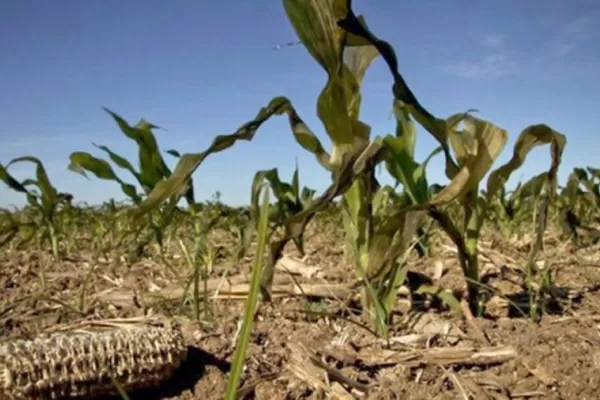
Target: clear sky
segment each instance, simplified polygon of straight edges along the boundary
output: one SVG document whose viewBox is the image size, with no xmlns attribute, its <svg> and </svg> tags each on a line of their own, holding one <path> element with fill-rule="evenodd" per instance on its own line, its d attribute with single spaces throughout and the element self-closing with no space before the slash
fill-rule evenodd
<svg viewBox="0 0 600 400">
<path fill-rule="evenodd" d="M 330 149 L 329 141 L 316 114 L 316 99 L 325 82 L 325 74 L 300 45 L 273 50 L 273 46 L 297 40 L 279 0 L 163 1 L 4 0 L 0 4 L 0 162 L 6 163 L 15 156 L 32 155 L 42 159 L 55 186 L 80 200 L 96 204 L 112 197 L 123 199 L 120 188 L 112 182 L 84 178 L 67 170 L 69 153 L 77 150 L 105 156 L 90 143 L 103 144 L 133 161 L 137 160 L 135 144 L 124 137 L 102 107 L 109 107 L 134 125 L 141 117 L 167 130 L 155 132 L 161 148 L 195 153 L 206 149 L 214 135 L 234 132 L 274 96 L 289 97 L 302 117 Z M 400 63 L 400 70 L 425 107 L 440 118 L 475 107 L 483 117 L 508 130 L 511 139 L 499 162 L 509 160 L 516 135 L 529 124 L 545 122 L 569 137 L 560 176 L 563 182 L 574 166 L 600 165 L 600 78 L 600 3 L 594 0 L 464 1 L 354 0 L 355 12 L 364 14 L 373 32 L 394 44 Z M 221 190 L 225 203 L 242 204 L 249 202 L 251 181 L 255 171 L 279 166 L 282 177 L 290 179 L 297 156 L 302 184 L 321 190 L 327 186 L 328 176 L 314 159 L 294 142 L 285 117 L 279 117 L 264 125 L 253 142 L 244 142 L 207 160 L 195 173 L 197 197 L 204 199 Z M 380 58 L 366 74 L 361 118 L 379 135 L 393 132 L 394 122 L 391 118 L 391 75 Z M 532 153 L 524 169 L 516 173 L 516 179 L 540 173 L 549 166 L 549 151 L 545 148 Z M 436 146 L 429 134 L 422 132 L 418 139 L 417 157 L 422 160 Z M 23 197 L 0 183 L 0 205 L 25 203 Z M 430 180 L 445 183 L 441 155 L 429 165 Z M 34 169 L 23 163 L 10 170 L 19 180 L 29 176 Z M 124 179 L 134 182 L 126 173 L 116 169 Z M 167 154 L 166 159 L 173 167 L 176 161 Z"/>
</svg>

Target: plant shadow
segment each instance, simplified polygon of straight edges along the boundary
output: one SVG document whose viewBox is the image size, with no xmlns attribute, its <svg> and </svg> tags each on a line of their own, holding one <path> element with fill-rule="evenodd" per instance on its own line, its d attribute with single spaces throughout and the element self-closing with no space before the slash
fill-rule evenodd
<svg viewBox="0 0 600 400">
<path fill-rule="evenodd" d="M 556 287 L 552 287 L 553 294 L 546 293 L 542 296 L 539 296 L 534 293 L 527 291 L 521 291 L 503 296 L 508 302 L 507 318 L 531 318 L 532 314 L 533 308 L 537 309 L 537 314 L 539 318 L 544 315 L 553 316 L 563 315 L 568 307 L 567 304 L 571 305 L 577 303 L 578 299 L 574 298 L 568 298 L 572 288 L 566 287 Z"/>
<path fill-rule="evenodd" d="M 577 289 L 567 286 L 553 286 L 541 294 L 523 290 L 517 292 L 502 294 L 498 294 L 494 297 L 500 298 L 505 302 L 503 316 L 513 319 L 528 319 L 532 317 L 532 307 L 535 307 L 537 317 L 548 316 L 560 316 L 565 314 L 568 309 L 579 304 L 582 298 L 581 293 L 582 289 Z M 433 295 L 413 295 L 413 310 L 423 312 L 427 312 L 433 310 L 440 312 L 448 310 L 448 305 L 443 302 L 440 298 L 434 296 Z M 484 318 L 495 320 L 498 316 L 491 313 L 486 304 L 485 306 L 486 310 L 483 315 Z M 458 291 L 453 291 L 452 295 L 459 302 L 463 299 L 462 292 Z M 600 285 L 597 286 L 586 287 L 584 291 L 596 291 L 600 290 Z"/>
<path fill-rule="evenodd" d="M 137 390 L 127 394 L 131 400 L 159 400 L 178 396 L 187 390 L 193 391 L 196 384 L 204 376 L 207 366 L 214 366 L 224 373 L 228 373 L 230 369 L 230 363 L 216 357 L 212 354 L 198 347 L 188 346 L 188 351 L 187 358 L 178 369 L 174 372 L 172 377 L 157 387 Z M 122 400 L 123 398 L 118 395 L 96 397 L 97 400 Z M 88 397 L 77 397 L 70 400 L 81 400 Z"/>
</svg>

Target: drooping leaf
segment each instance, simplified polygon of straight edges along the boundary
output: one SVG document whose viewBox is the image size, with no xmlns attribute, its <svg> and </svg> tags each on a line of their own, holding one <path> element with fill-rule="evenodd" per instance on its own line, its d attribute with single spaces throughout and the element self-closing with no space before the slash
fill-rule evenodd
<svg viewBox="0 0 600 400">
<path fill-rule="evenodd" d="M 377 230 L 372 241 L 374 246 L 378 246 L 379 250 L 373 252 L 380 257 L 370 256 L 368 270 L 379 277 L 391 260 L 380 255 L 386 253 L 392 244 L 394 234 L 400 230 L 406 222 L 411 226 L 412 230 L 403 229 L 413 234 L 419 221 L 423 218 L 424 212 L 433 206 L 446 204 L 458 199 L 475 189 L 480 181 L 490 169 L 493 163 L 500 153 L 507 139 L 507 135 L 505 131 L 485 121 L 479 120 L 471 116 L 465 117 L 472 119 L 477 131 L 476 137 L 477 143 L 477 151 L 467 157 L 459 172 L 450 183 L 434 194 L 426 201 L 413 204 L 398 211 L 389 217 L 388 221 Z M 405 248 L 409 245 L 405 244 L 401 246 L 398 245 L 397 249 Z"/>
<path fill-rule="evenodd" d="M 146 213 L 154 209 L 173 196 L 178 197 L 184 190 L 193 173 L 209 155 L 225 150 L 233 145 L 239 140 L 251 141 L 261 125 L 270 118 L 275 115 L 287 114 L 294 138 L 306 150 L 314 154 L 321 165 L 327 168 L 329 164 L 329 155 L 324 149 L 317 137 L 313 134 L 296 112 L 289 100 L 283 97 L 275 97 L 267 107 L 261 109 L 255 118 L 241 126 L 235 133 L 228 135 L 220 135 L 215 138 L 209 148 L 200 153 L 188 153 L 182 155 L 175 169 L 169 178 L 164 181 L 158 182 L 156 186 L 139 207 L 138 212 Z"/>
<path fill-rule="evenodd" d="M 443 204 L 458 198 L 475 189 L 483 178 L 490 170 L 494 162 L 500 154 L 506 143 L 508 136 L 506 131 L 484 120 L 468 115 L 463 118 L 473 124 L 474 130 L 473 135 L 476 145 L 475 151 L 471 152 L 465 158 L 458 173 L 445 188 L 435 195 L 430 204 L 433 205 Z"/>
<path fill-rule="evenodd" d="M 14 178 L 2 164 L 0 164 L 0 179 L 11 189 L 25 194 L 29 192 L 27 188 L 20 182 Z"/>
<path fill-rule="evenodd" d="M 375 138 L 363 151 L 357 152 L 350 157 L 344 160 L 340 174 L 334 177 L 333 181 L 326 191 L 312 201 L 309 206 L 302 211 L 286 221 L 286 231 L 289 236 L 293 237 L 303 232 L 306 225 L 316 212 L 323 210 L 334 198 L 344 193 L 351 187 L 357 176 L 364 172 L 369 165 L 380 156 L 383 148 L 383 140 L 379 138 Z"/>
<path fill-rule="evenodd" d="M 359 120 L 360 98 L 360 86 L 365 72 L 372 62 L 379 54 L 376 48 L 355 35 L 351 36 L 337 25 L 337 21 L 347 13 L 348 0 L 282 0 L 287 16 L 304 46 L 327 73 L 327 83 L 317 99 L 317 113 L 324 125 L 333 145 L 331 154 L 330 167 L 336 170 L 340 168 L 344 158 L 357 149 L 366 146 L 372 128 Z"/>
<path fill-rule="evenodd" d="M 410 112 L 414 117 L 427 131 L 433 135 L 442 147 L 446 158 L 446 174 L 451 180 L 458 172 L 458 168 L 451 158 L 448 143 L 447 145 L 448 133 L 448 129 L 446 121 L 435 117 L 421 105 L 414 94 L 410 89 L 402 76 L 398 70 L 398 63 L 396 55 L 391 45 L 375 36 L 368 28 L 363 18 L 359 19 L 353 11 L 349 0 L 345 0 L 345 7 L 340 7 L 340 10 L 344 8 L 347 10 L 347 14 L 338 20 L 338 25 L 346 31 L 358 37 L 374 46 L 385 61 L 389 68 L 394 80 L 393 89 L 395 99 L 405 105 Z"/>
<path fill-rule="evenodd" d="M 58 202 L 58 192 L 51 183 L 42 162 L 38 158 L 30 156 L 25 156 L 16 158 L 10 161 L 6 168 L 13 164 L 23 162 L 29 162 L 35 164 L 36 168 L 36 178 L 35 185 L 39 188 L 42 202 L 41 204 L 44 211 L 45 216 L 49 217 L 53 214 Z"/>
<path fill-rule="evenodd" d="M 107 153 L 112 161 L 119 167 L 128 171 L 135 177 L 140 185 L 144 184 L 143 180 L 140 174 L 136 171 L 132 165 L 128 160 L 112 151 L 106 146 L 102 145 L 98 145 L 94 143 L 91 143 L 96 147 Z"/>
<path fill-rule="evenodd" d="M 108 162 L 102 159 L 97 158 L 86 152 L 78 152 L 80 151 L 71 153 L 70 158 L 71 163 L 68 168 L 73 171 L 85 177 L 87 177 L 86 171 L 92 172 L 97 178 L 107 180 L 117 180 L 119 179 Z"/>
<path fill-rule="evenodd" d="M 127 137 L 135 141 L 138 147 L 139 169 L 138 178 L 144 191 L 148 192 L 160 181 L 172 174 L 163 159 L 157 141 L 151 129 L 159 129 L 159 127 L 144 120 L 143 119 L 134 126 L 130 126 L 123 118 L 111 110 L 104 108 L 105 111 L 114 119 L 121 130 Z"/>
<path fill-rule="evenodd" d="M 70 164 L 68 168 L 73 171 L 87 177 L 86 171 L 90 172 L 100 179 L 118 182 L 121 186 L 123 192 L 137 204 L 142 200 L 137 193 L 135 186 L 127 183 L 117 176 L 108 162 L 102 159 L 97 158 L 86 152 L 77 151 L 70 154 Z"/>
<path fill-rule="evenodd" d="M 553 163 L 559 161 L 566 144 L 566 137 L 562 134 L 556 131 L 544 124 L 539 124 L 530 126 L 521 132 L 514 146 L 512 158 L 505 164 L 493 171 L 488 179 L 487 186 L 487 194 L 488 198 L 495 196 L 500 186 L 502 186 L 507 182 L 514 171 L 521 167 L 530 151 L 537 146 L 547 144 L 551 144 L 553 148 L 552 153 Z"/>
<path fill-rule="evenodd" d="M 354 148 L 354 140 L 352 119 L 348 112 L 350 103 L 349 94 L 350 85 L 357 82 L 348 69 L 344 67 L 343 56 L 346 33 L 337 26 L 337 18 L 343 10 L 335 6 L 343 5 L 344 1 L 328 0 L 283 0 L 283 4 L 289 20 L 304 46 L 315 59 L 328 74 L 328 80 L 317 101 L 317 113 L 333 143 L 331 162 L 337 169 L 341 164 L 343 155 Z"/>
</svg>

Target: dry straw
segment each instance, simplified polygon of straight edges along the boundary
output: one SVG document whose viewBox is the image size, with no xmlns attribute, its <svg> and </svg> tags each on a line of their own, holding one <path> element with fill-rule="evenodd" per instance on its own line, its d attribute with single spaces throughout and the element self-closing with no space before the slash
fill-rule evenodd
<svg viewBox="0 0 600 400">
<path fill-rule="evenodd" d="M 49 337 L 30 340 L 14 340 L 0 346 L 0 399 L 58 399 L 71 396 L 92 396 L 118 394 L 113 378 L 127 391 L 154 386 L 169 378 L 185 359 L 187 354 L 181 331 L 175 327 L 135 327 L 110 331 L 70 334 L 53 334 Z"/>
</svg>

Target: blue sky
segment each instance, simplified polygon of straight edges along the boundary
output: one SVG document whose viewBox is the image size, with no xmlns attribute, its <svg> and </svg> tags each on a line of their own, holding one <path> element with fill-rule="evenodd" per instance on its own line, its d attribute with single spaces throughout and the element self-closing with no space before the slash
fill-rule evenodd
<svg viewBox="0 0 600 400">
<path fill-rule="evenodd" d="M 58 190 L 72 192 L 78 200 L 97 204 L 112 197 L 123 199 L 119 187 L 112 182 L 86 179 L 67 170 L 69 153 L 77 150 L 102 155 L 91 143 L 103 144 L 135 161 L 135 144 L 124 137 L 102 107 L 113 109 L 134 125 L 141 117 L 167 130 L 155 132 L 161 148 L 195 153 L 204 150 L 216 134 L 230 133 L 249 120 L 274 96 L 287 96 L 327 149 L 331 145 L 316 114 L 316 99 L 325 82 L 325 74 L 300 45 L 273 50 L 276 45 L 297 40 L 279 0 L 170 1 L 148 0 L 141 2 L 63 0 L 59 1 L 23 0 L 0 3 L 0 122 L 0 162 L 5 163 L 16 156 L 33 155 L 41 158 Z M 569 137 L 560 174 L 563 181 L 574 166 L 600 165 L 596 153 L 600 147 L 600 78 L 600 50 L 593 45 L 600 39 L 600 4 L 592 0 L 505 1 L 501 2 L 354 0 L 355 12 L 364 14 L 373 32 L 392 43 L 399 57 L 401 72 L 423 104 L 440 118 L 472 108 L 510 133 L 510 140 L 497 164 L 509 160 L 516 135 L 529 124 L 545 122 Z M 300 165 L 301 183 L 320 190 L 327 186 L 328 176 L 311 156 L 294 143 L 284 116 L 265 124 L 252 143 L 244 142 L 207 160 L 195 173 L 197 196 L 203 200 L 219 190 L 225 203 L 247 204 L 253 175 L 256 170 L 278 167 L 283 178 L 291 177 L 296 157 Z M 393 132 L 394 122 L 391 118 L 391 76 L 380 58 L 366 74 L 361 118 L 372 126 L 374 136 Z M 534 151 L 515 179 L 532 176 L 548 168 L 549 152 L 544 148 Z M 421 160 L 436 146 L 428 134 L 421 131 L 416 149 Z M 25 203 L 23 197 L 0 184 L 0 205 Z M 438 156 L 428 169 L 430 180 L 445 183 L 442 158 Z M 23 163 L 10 170 L 21 180 L 34 171 Z M 176 161 L 166 154 L 172 166 Z M 125 172 L 121 177 L 133 181 Z"/>
</svg>

